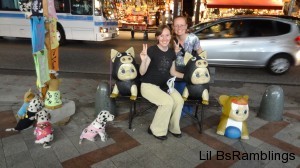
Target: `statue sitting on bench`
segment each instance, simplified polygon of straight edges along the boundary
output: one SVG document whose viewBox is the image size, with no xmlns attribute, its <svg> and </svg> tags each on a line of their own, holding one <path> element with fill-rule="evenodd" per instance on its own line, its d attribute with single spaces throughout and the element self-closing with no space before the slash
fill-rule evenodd
<svg viewBox="0 0 300 168">
<path fill-rule="evenodd" d="M 203 51 L 202 53 L 197 56 L 192 56 L 190 53 L 186 52 L 184 58 L 185 69 L 184 78 L 183 78 L 187 83 L 182 94 L 183 99 L 186 101 L 187 99 L 196 100 L 202 100 L 202 104 L 208 105 L 209 103 L 209 90 L 210 74 L 208 68 L 208 62 L 206 61 L 207 55 L 206 56 L 206 51 Z"/>
<path fill-rule="evenodd" d="M 136 100 L 138 92 L 136 79 L 138 74 L 137 69 L 137 65 L 135 61 L 135 55 L 133 47 L 131 47 L 125 52 L 120 53 L 116 50 L 112 49 L 111 52 L 111 59 L 113 63 L 112 70 L 112 76 L 116 82 L 114 86 L 113 90 L 110 96 L 112 98 L 117 98 L 119 94 L 123 96 L 130 96 L 131 101 L 132 100 Z"/>
</svg>

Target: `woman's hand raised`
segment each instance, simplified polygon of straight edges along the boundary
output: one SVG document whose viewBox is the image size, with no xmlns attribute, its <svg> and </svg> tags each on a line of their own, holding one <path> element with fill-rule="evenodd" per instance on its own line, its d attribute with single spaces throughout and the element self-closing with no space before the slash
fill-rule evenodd
<svg viewBox="0 0 300 168">
<path fill-rule="evenodd" d="M 140 52 L 141 63 L 140 68 L 139 70 L 141 75 L 144 75 L 146 72 L 151 61 L 151 60 L 147 53 L 147 44 L 143 44 L 143 49 L 141 53 Z"/>
<path fill-rule="evenodd" d="M 140 52 L 140 57 L 142 62 L 146 60 L 148 56 L 147 53 L 147 44 L 143 44 L 143 49 L 141 53 Z"/>
<path fill-rule="evenodd" d="M 181 49 L 179 45 L 179 41 L 177 44 L 175 40 L 174 39 L 174 48 L 176 55 L 179 51 L 180 52 Z"/>
</svg>

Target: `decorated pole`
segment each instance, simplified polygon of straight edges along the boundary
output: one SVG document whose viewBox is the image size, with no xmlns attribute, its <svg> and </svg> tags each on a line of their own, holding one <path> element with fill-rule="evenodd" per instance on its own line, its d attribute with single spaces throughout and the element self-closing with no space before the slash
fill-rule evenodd
<svg viewBox="0 0 300 168">
<path fill-rule="evenodd" d="M 59 70 L 59 66 L 58 62 L 59 54 L 58 49 L 59 45 L 56 34 L 57 28 L 56 29 L 57 21 L 57 17 L 54 5 L 54 0 L 43 0 L 43 14 L 46 19 L 45 22 L 45 31 L 46 29 L 45 38 L 45 46 L 48 52 L 47 56 L 48 60 L 48 65 L 50 78 L 52 79 L 56 79 L 58 74 L 57 71 Z M 48 90 L 48 82 L 42 89 L 41 88 L 43 97 L 45 97 Z"/>
<path fill-rule="evenodd" d="M 69 120 L 71 115 L 75 114 L 75 103 L 72 101 L 66 100 L 63 102 L 61 98 L 61 94 L 60 93 L 59 88 L 61 81 L 58 77 L 59 65 L 59 43 L 57 37 L 57 23 L 58 19 L 56 13 L 54 5 L 54 0 L 43 0 L 43 14 L 46 19 L 45 24 L 45 31 L 46 29 L 45 37 L 45 46 L 48 52 L 47 56 L 48 60 L 48 64 L 50 80 L 46 82 L 46 86 L 42 88 L 42 93 L 45 97 L 44 102 L 45 100 L 45 107 L 50 110 L 49 112 L 51 115 L 51 122 L 56 123 L 62 125 L 66 124 Z"/>
<path fill-rule="evenodd" d="M 31 26 L 33 56 L 34 60 L 37 78 L 36 84 L 39 91 L 40 95 L 44 102 L 44 108 L 50 112 L 51 118 L 51 123 L 65 124 L 69 120 L 70 116 L 75 113 L 75 104 L 73 101 L 67 100 L 62 101 L 61 96 L 59 89 L 60 84 L 61 80 L 57 78 L 58 74 L 59 66 L 59 56 L 58 52 L 59 44 L 57 37 L 57 18 L 56 11 L 54 5 L 54 0 L 32 0 L 25 6 L 30 6 L 31 8 L 27 18 L 30 18 Z"/>
</svg>

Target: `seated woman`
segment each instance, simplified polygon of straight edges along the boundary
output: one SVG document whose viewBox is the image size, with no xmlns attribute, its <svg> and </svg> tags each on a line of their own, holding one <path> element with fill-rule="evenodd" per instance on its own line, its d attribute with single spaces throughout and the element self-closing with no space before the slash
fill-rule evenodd
<svg viewBox="0 0 300 168">
<path fill-rule="evenodd" d="M 174 49 L 168 48 L 171 40 L 171 33 L 170 28 L 166 25 L 160 25 L 157 29 L 155 35 L 158 42 L 157 44 L 147 48 L 147 44 L 143 44 L 143 49 L 140 55 L 141 61 L 140 70 L 142 84 L 141 85 L 141 95 L 146 99 L 152 103 L 158 106 L 156 113 L 152 122 L 148 129 L 148 133 L 161 140 L 166 140 L 168 131 L 173 135 L 179 139 L 182 135 L 181 136 L 180 124 L 179 126 L 181 112 L 184 102 L 181 96 L 176 89 L 173 89 L 171 93 L 167 93 L 167 83 L 168 79 L 172 76 L 179 78 L 183 78 L 183 74 L 176 71 L 175 68 L 175 62 L 176 57 Z"/>
<path fill-rule="evenodd" d="M 182 73 L 184 73 L 185 69 L 184 60 L 184 53 L 187 52 L 198 55 L 202 52 L 202 49 L 200 45 L 200 41 L 198 37 L 193 33 L 189 33 L 187 27 L 188 29 L 188 25 L 187 18 L 182 16 L 179 16 L 174 19 L 173 25 L 174 33 L 175 36 L 174 39 L 174 49 L 177 56 L 176 61 L 176 70 Z M 185 82 L 181 80 L 177 80 L 175 83 L 175 88 L 180 92 L 178 93 L 182 93 L 185 86 L 186 86 L 186 82 Z M 193 108 L 189 105 L 185 105 L 182 110 L 183 114 L 184 117 L 185 113 L 191 113 L 193 112 Z"/>
</svg>

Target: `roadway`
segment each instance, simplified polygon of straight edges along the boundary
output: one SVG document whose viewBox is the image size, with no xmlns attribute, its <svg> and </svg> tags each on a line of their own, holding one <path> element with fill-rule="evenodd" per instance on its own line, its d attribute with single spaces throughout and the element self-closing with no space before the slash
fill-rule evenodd
<svg viewBox="0 0 300 168">
<path fill-rule="evenodd" d="M 149 33 L 149 40 L 143 40 L 143 33 L 135 33 L 135 38 L 131 39 L 130 31 L 121 31 L 119 37 L 113 40 L 102 42 L 94 42 L 70 41 L 65 45 L 59 48 L 60 57 L 59 62 L 61 74 L 77 75 L 94 77 L 97 78 L 102 75 L 108 76 L 107 75 L 110 71 L 110 53 L 111 49 L 115 49 L 121 52 L 126 50 L 130 47 L 134 47 L 138 63 L 140 61 L 139 54 L 142 49 L 142 44 L 146 43 L 149 45 L 155 44 L 154 33 Z M 234 82 L 253 83 L 273 84 L 290 85 L 300 85 L 300 78 L 298 77 L 300 73 L 300 67 L 294 67 L 286 74 L 279 76 L 272 75 L 263 69 L 237 68 L 232 68 L 216 67 L 216 73 L 215 80 L 220 81 Z M 31 50 L 32 52 L 30 39 L 25 39 L 5 38 L 0 40 L 0 69 L 2 73 L 27 73 L 34 74 L 34 65 Z"/>
</svg>

